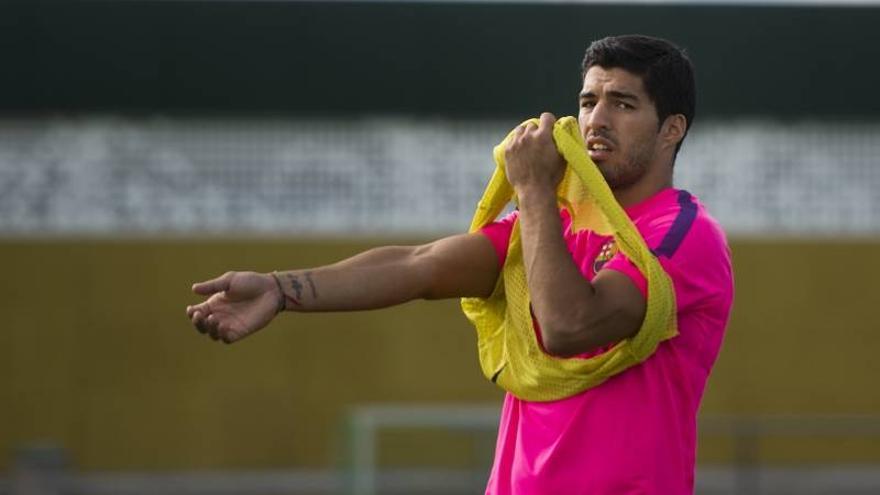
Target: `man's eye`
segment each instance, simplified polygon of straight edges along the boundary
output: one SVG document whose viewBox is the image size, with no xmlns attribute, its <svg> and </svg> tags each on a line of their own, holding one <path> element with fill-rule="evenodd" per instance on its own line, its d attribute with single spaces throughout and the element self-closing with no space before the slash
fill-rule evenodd
<svg viewBox="0 0 880 495">
<path fill-rule="evenodd" d="M 584 108 L 592 108 L 594 105 L 595 107 L 595 102 L 589 101 L 582 101 L 581 103 L 581 107 Z"/>
<path fill-rule="evenodd" d="M 635 108 L 631 105 L 627 103 L 623 102 L 618 102 L 617 105 L 618 108 L 626 110 L 627 110 Z"/>
</svg>

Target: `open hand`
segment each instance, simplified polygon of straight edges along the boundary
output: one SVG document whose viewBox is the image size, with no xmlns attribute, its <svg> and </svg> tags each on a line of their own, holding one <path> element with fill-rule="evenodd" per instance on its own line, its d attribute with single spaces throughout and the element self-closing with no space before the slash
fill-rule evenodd
<svg viewBox="0 0 880 495">
<path fill-rule="evenodd" d="M 228 272 L 220 277 L 193 285 L 192 289 L 195 293 L 205 296 L 210 296 L 206 301 L 186 308 L 187 315 L 199 332 L 208 334 L 213 340 L 221 340 L 227 344 L 240 340 L 266 326 L 283 307 L 279 302 L 284 300 L 278 285 L 272 275 L 253 272 Z"/>
</svg>

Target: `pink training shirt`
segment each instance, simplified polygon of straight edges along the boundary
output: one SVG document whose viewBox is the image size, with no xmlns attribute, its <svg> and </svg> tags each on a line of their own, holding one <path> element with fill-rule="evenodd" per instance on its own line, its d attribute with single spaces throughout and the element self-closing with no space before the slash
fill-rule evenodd
<svg viewBox="0 0 880 495">
<path fill-rule="evenodd" d="M 494 463 L 486 491 L 487 495 L 677 495 L 693 494 L 696 442 L 696 417 L 705 384 L 719 350 L 733 299 L 733 281 L 730 255 L 724 232 L 693 195 L 670 187 L 626 211 L 673 282 L 676 295 L 679 336 L 661 343 L 656 352 L 644 362 L 579 395 L 553 402 L 527 402 L 507 393 L 501 415 Z M 584 277 L 591 280 L 599 270 L 610 269 L 627 274 L 645 295 L 647 282 L 633 264 L 614 247 L 613 238 L 589 231 L 569 232 L 570 218 L 565 210 L 561 211 L 565 241 Z M 491 240 L 503 265 L 515 212 L 481 230 Z"/>
</svg>

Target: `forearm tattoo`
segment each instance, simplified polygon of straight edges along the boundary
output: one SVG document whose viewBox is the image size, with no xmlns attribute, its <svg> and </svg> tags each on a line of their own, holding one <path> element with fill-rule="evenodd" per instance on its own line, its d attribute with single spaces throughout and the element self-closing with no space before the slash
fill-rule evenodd
<svg viewBox="0 0 880 495">
<path fill-rule="evenodd" d="M 303 286 L 300 282 L 298 276 L 290 274 L 289 276 L 290 285 L 295 292 L 296 296 L 296 299 L 301 300 L 302 298 L 302 292 Z"/>
<path fill-rule="evenodd" d="M 293 290 L 293 294 L 288 294 L 286 290 L 284 293 L 285 299 L 296 306 L 302 306 L 303 294 L 304 286 L 300 279 L 302 275 L 288 273 L 284 275 L 287 283 L 286 286 Z M 318 295 L 317 288 L 312 276 L 312 272 L 306 272 L 304 275 L 306 281 L 309 285 L 314 300 L 317 299 Z"/>
<path fill-rule="evenodd" d="M 318 294 L 317 292 L 316 285 L 313 280 L 312 277 L 312 273 L 313 272 L 309 271 L 305 273 L 305 275 L 306 279 L 310 286 L 313 298 L 316 299 L 318 298 Z"/>
</svg>

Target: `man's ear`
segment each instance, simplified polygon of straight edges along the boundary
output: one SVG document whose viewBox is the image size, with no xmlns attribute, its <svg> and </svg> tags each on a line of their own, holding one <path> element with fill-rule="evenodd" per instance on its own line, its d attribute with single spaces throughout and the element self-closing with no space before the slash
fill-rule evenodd
<svg viewBox="0 0 880 495">
<path fill-rule="evenodd" d="M 674 114 L 667 116 L 660 130 L 660 136 L 664 143 L 674 148 L 684 137 L 686 133 L 688 124 L 686 117 L 682 114 Z"/>
</svg>

